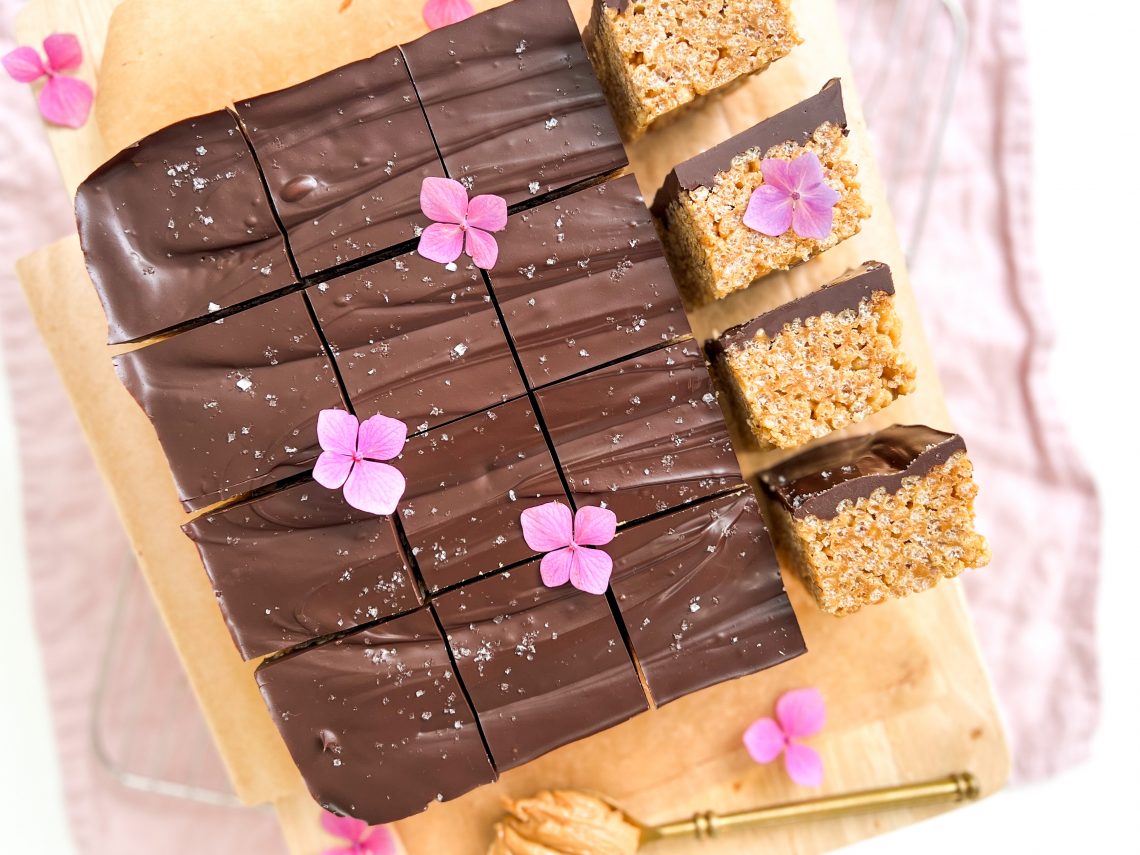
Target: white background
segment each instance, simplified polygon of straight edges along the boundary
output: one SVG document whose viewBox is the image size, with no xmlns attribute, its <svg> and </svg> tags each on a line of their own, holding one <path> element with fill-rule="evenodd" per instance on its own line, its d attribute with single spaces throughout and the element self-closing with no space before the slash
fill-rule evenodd
<svg viewBox="0 0 1140 855">
<path fill-rule="evenodd" d="M 1051 782 L 1002 793 L 982 803 L 852 848 L 859 853 L 991 853 L 1012 846 L 1020 852 L 1050 853 L 1094 849 L 1108 853 L 1140 853 L 1140 804 L 1140 695 L 1135 652 L 1140 645 L 1135 611 L 1140 605 L 1140 567 L 1133 544 L 1138 487 L 1136 422 L 1140 333 L 1140 278 L 1135 257 L 1087 257 L 1081 241 L 1094 232 L 1104 245 L 1132 251 L 1140 234 L 1140 164 L 1128 134 L 1140 129 L 1140 105 L 1134 93 L 1134 62 L 1140 52 L 1140 10 L 1125 0 L 1087 0 L 1079 4 L 1049 0 L 1022 0 L 1031 57 L 1036 111 L 1036 173 L 1038 248 L 1058 338 L 1051 368 L 1055 397 L 1101 487 L 1106 524 L 1100 616 L 1105 711 L 1091 761 Z M 7 597 L 0 626 L 0 732 L 3 736 L 0 795 L 0 851 L 32 855 L 66 855 L 73 851 L 68 841 L 44 689 L 36 657 L 26 655 L 34 646 L 19 513 L 9 513 L 18 497 L 15 445 L 5 374 L 0 372 L 0 543 L 0 565 Z M 1120 438 L 1134 450 L 1117 453 L 1113 439 Z"/>
</svg>

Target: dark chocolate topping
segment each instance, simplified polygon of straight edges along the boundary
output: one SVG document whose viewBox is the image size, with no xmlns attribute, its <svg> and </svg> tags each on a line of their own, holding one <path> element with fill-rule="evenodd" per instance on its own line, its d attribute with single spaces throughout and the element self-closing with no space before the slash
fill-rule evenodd
<svg viewBox="0 0 1140 855">
<path fill-rule="evenodd" d="M 174 124 L 127 148 L 97 170 L 80 187 L 75 198 L 78 229 L 89 272 L 107 316 L 111 344 L 140 339 L 286 287 L 295 282 L 284 239 L 277 226 L 253 157 L 234 117 L 223 111 Z"/>
<path fill-rule="evenodd" d="M 432 592 L 533 557 L 536 553 L 523 541 L 520 520 L 522 510 L 542 503 L 567 500 L 553 460 L 528 399 L 522 398 L 410 439 L 396 464 L 409 484 L 398 511 L 422 576 Z"/>
<path fill-rule="evenodd" d="M 681 191 L 713 185 L 718 174 L 727 170 L 736 156 L 755 148 L 763 154 L 776 146 L 789 142 L 801 145 L 807 142 L 820 126 L 829 123 L 846 128 L 846 120 L 840 79 L 836 78 L 829 81 L 819 93 L 792 107 L 765 120 L 749 129 L 677 166 L 669 175 L 656 196 L 652 208 L 653 214 L 660 219 L 664 219 L 668 206 L 679 197 Z"/>
<path fill-rule="evenodd" d="M 651 515 L 744 483 L 704 361 L 696 344 L 681 344 L 664 348 L 537 391 L 538 402 L 577 505 L 607 506 L 624 522 Z"/>
<path fill-rule="evenodd" d="M 243 656 L 283 651 L 256 671 L 263 697 L 311 791 L 326 808 L 378 824 L 399 820 L 497 777 L 465 690 L 469 690 L 499 765 L 507 769 L 643 711 L 647 700 L 609 599 L 542 585 L 537 556 L 522 537 L 521 511 L 552 501 L 574 502 L 609 507 L 629 526 L 609 546 L 622 616 L 660 703 L 799 654 L 804 648 L 750 494 L 717 495 L 744 482 L 698 345 L 672 342 L 690 332 L 634 178 L 570 192 L 625 167 L 627 157 L 565 0 L 516 0 L 402 47 L 237 107 L 258 158 L 228 112 L 182 123 L 125 152 L 89 179 L 76 200 L 85 249 L 117 341 L 198 322 L 196 328 L 115 359 L 122 380 L 155 424 L 184 504 L 191 509 L 260 490 L 253 499 L 188 523 Z M 315 425 L 321 409 L 346 407 L 401 418 L 414 434 L 395 463 L 408 482 L 396 519 L 377 518 L 348 508 L 341 493 L 301 478 L 319 454 Z M 465 264 L 453 271 L 410 254 L 314 284 L 405 248 L 425 221 L 417 200 L 423 177 L 447 173 L 477 195 L 495 192 L 519 210 L 499 240 L 501 260 L 486 276 Z M 749 133 L 802 141 L 832 114 L 844 121 L 838 81 L 818 97 Z M 284 226 L 309 290 L 249 306 L 295 283 L 276 212 Z M 547 424 L 541 424 L 518 367 L 526 371 Z M 427 608 L 412 562 L 437 600 Z"/>
<path fill-rule="evenodd" d="M 617 724 L 647 709 L 646 697 L 606 598 L 581 592 L 569 585 L 549 589 L 541 580 L 538 560 L 449 592 L 433 601 L 461 677 L 476 711 L 496 767 L 501 773 L 526 763 L 554 749 Z"/>
<path fill-rule="evenodd" d="M 654 700 L 658 706 L 712 685 L 750 674 L 802 654 L 806 648 L 784 588 L 774 550 L 750 489 L 657 518 L 622 531 L 606 549 L 615 559 L 612 587 L 625 627 Z"/>
<path fill-rule="evenodd" d="M 192 510 L 270 484 L 309 469 L 319 454 L 315 423 L 322 408 L 345 408 L 333 370 L 300 294 L 292 294 L 114 358 L 119 377 L 152 421 L 168 459 L 180 498 Z"/>
<path fill-rule="evenodd" d="M 472 194 L 497 194 L 514 205 L 626 167 L 628 160 L 601 88 L 593 72 L 573 16 L 565 0 L 517 0 L 433 32 L 402 48 L 430 125 L 450 176 L 467 184 Z"/>
<path fill-rule="evenodd" d="M 416 238 L 417 229 L 431 223 L 420 211 L 419 194 L 423 179 L 445 173 L 399 48 L 394 48 L 369 59 L 353 63 L 296 86 L 237 104 L 236 109 L 247 129 L 302 274 L 308 276 Z"/>
<path fill-rule="evenodd" d="M 182 527 L 198 547 L 228 626 L 243 657 L 249 659 L 413 609 L 424 603 L 418 585 L 404 557 L 393 521 L 350 508 L 341 494 L 310 481 L 244 504 L 197 519 Z"/>
<path fill-rule="evenodd" d="M 876 489 L 883 488 L 889 493 L 897 493 L 905 478 L 924 476 L 958 452 L 967 450 L 961 436 L 920 425 L 906 426 L 896 425 L 871 435 L 855 437 L 814 447 L 785 461 L 762 474 L 761 479 L 767 491 L 797 518 L 811 516 L 830 520 L 836 516 L 842 503 L 870 496 Z"/>
<path fill-rule="evenodd" d="M 737 346 L 749 343 L 761 332 L 773 339 L 787 325 L 826 313 L 837 314 L 849 309 L 857 309 L 862 302 L 869 299 L 878 291 L 890 295 L 895 293 L 891 271 L 887 264 L 871 261 L 847 273 L 816 291 L 778 307 L 750 321 L 730 328 L 707 344 L 710 354 L 719 355 Z"/>
<path fill-rule="evenodd" d="M 663 251 L 634 176 L 628 176 L 513 216 L 499 241 L 501 252 L 497 266 L 489 272 L 492 288 L 531 386 L 546 384 L 691 334 Z"/>
<path fill-rule="evenodd" d="M 526 393 L 481 273 L 469 264 L 454 272 L 411 253 L 310 288 L 308 292 L 324 334 L 335 355 L 337 365 L 358 416 L 363 419 L 379 413 L 404 421 L 414 433 L 473 413 Z"/>
<path fill-rule="evenodd" d="M 630 0 L 602 0 L 604 5 L 619 12 L 623 12 L 628 8 Z"/>
<path fill-rule="evenodd" d="M 377 825 L 399 820 L 420 812 L 432 802 L 452 799 L 496 778 L 472 713 L 454 671 L 445 644 L 429 609 L 421 609 L 343 638 L 265 662 L 256 674 L 264 698 L 293 758 L 314 798 L 325 808 Z"/>
</svg>

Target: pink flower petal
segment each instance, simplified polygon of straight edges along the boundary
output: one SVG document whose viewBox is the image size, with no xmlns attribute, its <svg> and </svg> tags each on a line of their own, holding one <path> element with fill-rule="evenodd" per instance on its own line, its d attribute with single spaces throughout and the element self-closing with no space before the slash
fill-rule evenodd
<svg viewBox="0 0 1140 855">
<path fill-rule="evenodd" d="M 769 763 L 776 759 L 784 749 L 786 744 L 784 733 L 775 720 L 765 717 L 756 721 L 746 730 L 743 739 L 746 748 L 754 761 L 764 764 Z"/>
<path fill-rule="evenodd" d="M 485 270 L 493 269 L 497 261 L 499 251 L 496 239 L 489 233 L 480 229 L 472 227 L 467 230 L 466 251 L 473 260 L 476 266 Z"/>
<path fill-rule="evenodd" d="M 569 507 L 559 502 L 551 502 L 524 510 L 521 515 L 521 523 L 524 540 L 529 547 L 536 552 L 549 552 L 569 546 L 573 537 L 573 517 Z"/>
<path fill-rule="evenodd" d="M 543 584 L 552 588 L 561 587 L 570 581 L 572 567 L 574 563 L 574 553 L 568 548 L 562 548 L 549 552 L 543 556 L 540 565 L 540 571 Z"/>
<path fill-rule="evenodd" d="M 350 842 L 358 842 L 363 838 L 369 827 L 367 823 L 361 820 L 345 816 L 339 816 L 328 811 L 322 811 L 320 822 L 323 829 L 332 836 L 342 838 Z"/>
<path fill-rule="evenodd" d="M 824 176 L 822 165 L 817 155 L 812 150 L 801 153 L 790 161 L 782 161 L 787 164 L 786 175 L 789 190 L 802 194 L 817 186 L 823 182 Z M 765 162 L 776 163 L 781 161 L 772 160 Z"/>
<path fill-rule="evenodd" d="M 765 185 L 772 186 L 788 195 L 800 188 L 798 182 L 801 176 L 801 170 L 794 169 L 792 161 L 776 158 L 761 160 L 761 171 Z"/>
<path fill-rule="evenodd" d="M 358 440 L 359 422 L 355 416 L 345 410 L 335 409 L 325 409 L 319 413 L 317 425 L 318 440 L 322 450 L 352 457 L 356 453 Z"/>
<path fill-rule="evenodd" d="M 420 203 L 422 212 L 430 219 L 438 223 L 463 224 L 468 212 L 468 192 L 461 183 L 451 179 L 435 177 L 424 178 L 421 186 Z"/>
<path fill-rule="evenodd" d="M 318 458 L 313 471 L 314 480 L 326 488 L 334 490 L 339 489 L 345 484 L 351 472 L 353 465 L 353 458 L 336 452 L 324 451 Z"/>
<path fill-rule="evenodd" d="M 372 828 L 370 834 L 362 839 L 360 849 L 362 855 L 396 855 L 397 851 L 395 837 L 388 828 L 382 826 Z"/>
<path fill-rule="evenodd" d="M 616 532 L 617 516 L 612 510 L 591 506 L 585 506 L 578 509 L 574 521 L 574 540 L 577 544 L 587 546 L 604 546 L 614 539 Z"/>
<path fill-rule="evenodd" d="M 390 515 L 396 508 L 406 489 L 406 480 L 399 470 L 388 464 L 365 460 L 356 463 L 343 488 L 344 498 L 349 505 L 362 511 L 382 516 Z"/>
<path fill-rule="evenodd" d="M 743 218 L 744 224 L 755 231 L 770 237 L 777 237 L 784 234 L 791 227 L 793 215 L 793 204 L 789 195 L 784 191 L 774 186 L 766 184 L 760 186 L 752 195 Z"/>
<path fill-rule="evenodd" d="M 323 850 L 322 855 L 357 855 L 353 848 L 347 847 L 335 847 Z"/>
<path fill-rule="evenodd" d="M 468 207 L 467 218 L 468 225 L 489 232 L 496 232 L 505 229 L 508 221 L 508 212 L 506 200 L 496 195 L 482 195 L 472 198 Z"/>
<path fill-rule="evenodd" d="M 54 124 L 71 128 L 79 128 L 85 124 L 89 116 L 94 96 L 91 87 L 83 81 L 69 77 L 51 77 L 40 92 L 39 99 L 39 108 L 45 119 Z"/>
<path fill-rule="evenodd" d="M 56 33 L 48 36 L 43 43 L 47 59 L 47 65 L 53 71 L 58 72 L 76 69 L 81 66 L 83 59 L 83 52 L 79 40 L 74 34 L 66 33 Z"/>
<path fill-rule="evenodd" d="M 426 228 L 421 235 L 420 241 L 417 250 L 420 255 L 428 260 L 444 264 L 449 264 L 456 261 L 463 253 L 464 243 L 464 232 L 460 225 L 435 223 Z"/>
<path fill-rule="evenodd" d="M 366 458 L 383 461 L 398 457 L 406 442 L 408 431 L 407 426 L 401 421 L 382 415 L 375 415 L 360 424 L 357 442 L 357 451 Z"/>
<path fill-rule="evenodd" d="M 811 202 L 805 197 L 795 204 L 791 220 L 791 226 L 796 235 L 802 238 L 825 240 L 831 235 L 834 219 L 834 203 L 826 205 Z"/>
<path fill-rule="evenodd" d="M 570 570 L 570 582 L 576 588 L 584 592 L 597 595 L 604 595 L 608 589 L 613 567 L 612 558 L 604 550 L 588 548 L 580 548 L 575 551 Z"/>
<path fill-rule="evenodd" d="M 807 787 L 819 787 L 823 782 L 824 773 L 822 760 L 819 754 L 812 748 L 792 742 L 786 747 L 785 756 L 785 767 L 792 780 L 799 785 Z"/>
<path fill-rule="evenodd" d="M 7 54 L 0 61 L 10 77 L 18 82 L 25 83 L 33 82 L 47 73 L 38 52 L 29 46 L 18 47 Z"/>
<path fill-rule="evenodd" d="M 821 694 L 815 687 L 788 691 L 780 697 L 776 704 L 776 717 L 788 738 L 799 738 L 813 736 L 823 729 L 826 718 L 825 704 Z"/>
<path fill-rule="evenodd" d="M 822 181 L 813 188 L 806 189 L 802 195 L 801 200 L 806 204 L 829 209 L 833 208 L 839 201 L 841 197 L 840 193 Z"/>
<path fill-rule="evenodd" d="M 428 0 L 423 9 L 423 17 L 429 28 L 433 30 L 459 22 L 468 18 L 476 13 L 469 0 Z"/>
</svg>

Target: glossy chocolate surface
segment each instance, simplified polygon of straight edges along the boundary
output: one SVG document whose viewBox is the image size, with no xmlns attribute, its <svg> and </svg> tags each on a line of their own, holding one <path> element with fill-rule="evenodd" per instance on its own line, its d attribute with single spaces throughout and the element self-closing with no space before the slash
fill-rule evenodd
<svg viewBox="0 0 1140 855">
<path fill-rule="evenodd" d="M 879 292 L 891 295 L 895 293 L 891 271 L 888 265 L 873 261 L 867 262 L 816 291 L 778 307 L 750 321 L 728 329 L 716 339 L 708 343 L 709 353 L 716 356 L 734 347 L 751 342 L 762 331 L 770 338 L 775 337 L 786 325 L 826 313 L 837 314 L 849 309 L 857 309 L 861 303 Z"/>
<path fill-rule="evenodd" d="M 734 158 L 752 149 L 758 149 L 762 154 L 788 141 L 801 145 L 808 141 L 820 126 L 829 123 L 846 128 L 846 115 L 843 102 L 841 81 L 837 78 L 829 81 L 819 93 L 677 166 L 669 175 L 655 197 L 652 209 L 655 216 L 664 218 L 669 205 L 684 191 L 704 186 L 712 186 L 718 174 L 729 169 Z"/>
<path fill-rule="evenodd" d="M 434 604 L 462 679 L 479 719 L 496 767 L 501 772 L 520 766 L 558 747 L 613 726 L 647 709 L 646 696 L 605 596 L 586 594 L 568 585 L 553 590 L 542 583 L 538 560 L 492 577 L 464 585 L 437 598 Z"/>
<path fill-rule="evenodd" d="M 522 395 L 526 392 L 480 271 L 469 265 L 452 272 L 413 253 L 390 260 L 308 289 L 309 296 L 358 416 L 363 419 L 379 413 L 404 421 L 414 433 Z"/>
<path fill-rule="evenodd" d="M 842 503 L 866 497 L 881 487 L 890 493 L 898 492 L 904 478 L 924 476 L 955 454 L 966 450 L 961 436 L 920 425 L 905 426 L 895 425 L 874 434 L 856 437 L 816 446 L 783 462 L 762 474 L 761 479 L 768 492 L 796 517 L 814 516 L 830 520 L 836 516 Z"/>
<path fill-rule="evenodd" d="M 703 688 L 753 673 L 799 655 L 806 650 L 791 604 L 785 593 L 773 547 L 752 492 L 748 490 L 705 502 L 623 530 L 607 549 L 616 561 L 612 586 L 625 627 L 655 703 L 659 706 Z"/>
<path fill-rule="evenodd" d="M 472 713 L 456 677 L 445 644 L 429 609 L 421 609 L 343 638 L 272 660 L 258 668 L 257 679 L 272 716 L 313 797 L 324 807 L 378 825 L 419 813 L 433 801 L 452 799 L 496 778 Z"/>
<path fill-rule="evenodd" d="M 446 174 L 398 47 L 368 59 L 356 62 L 299 85 L 237 104 L 237 111 L 245 125 L 302 275 L 311 275 L 410 240 L 430 222 L 420 211 L 419 194 L 423 178 Z"/>
<path fill-rule="evenodd" d="M 311 468 L 320 452 L 315 425 L 321 409 L 345 407 L 334 372 L 300 294 L 292 294 L 114 358 L 119 377 L 152 421 L 168 459 L 180 498 L 188 509 L 203 508 L 222 499 L 240 495 Z"/>
<path fill-rule="evenodd" d="M 602 505 L 616 512 L 620 523 L 638 519 L 744 483 L 705 363 L 695 344 L 687 343 L 664 348 L 537 391 L 538 402 L 577 505 Z"/>
<path fill-rule="evenodd" d="M 802 645 L 751 496 L 717 497 L 743 483 L 700 348 L 693 342 L 655 232 L 633 177 L 581 189 L 625 167 L 626 155 L 565 0 L 516 0 L 405 46 L 238 107 L 271 193 L 266 199 L 253 157 L 228 113 L 184 123 L 120 156 L 87 184 L 76 206 L 115 335 L 132 336 L 197 321 L 196 327 L 115 360 L 123 381 L 156 425 L 185 506 L 195 509 L 258 490 L 253 499 L 188 523 L 242 655 L 277 654 L 256 671 L 266 703 L 313 795 L 326 808 L 377 824 L 396 821 L 496 778 L 468 692 L 500 769 L 511 768 L 646 710 L 648 700 L 622 632 L 628 629 L 658 703 L 801 653 Z M 300 477 L 278 492 L 263 489 L 311 469 L 319 453 L 315 425 L 321 409 L 346 408 L 400 418 L 414 433 L 395 462 L 408 486 L 391 520 L 348 508 L 341 494 Z M 541 584 L 539 558 L 522 537 L 521 511 L 553 500 L 569 504 L 555 453 L 579 503 L 609 506 L 627 526 L 610 545 L 620 621 L 605 598 Z M 485 276 L 462 258 L 455 271 L 411 253 L 353 270 L 407 247 L 423 225 L 418 198 L 423 177 L 442 173 L 464 182 L 472 195 L 501 194 L 516 210 L 499 241 L 500 262 Z M 270 204 L 281 217 L 307 289 L 249 307 L 295 279 Z M 167 164 L 164 151 L 194 151 Z M 220 321 L 208 312 L 243 307 Z"/>
<path fill-rule="evenodd" d="M 500 258 L 488 277 L 531 387 L 553 382 L 690 334 L 690 329 L 661 246 L 634 176 L 626 176 L 512 216 L 500 240 Z"/>
<path fill-rule="evenodd" d="M 516 0 L 432 33 L 402 48 L 450 177 L 465 182 L 473 195 L 492 194 L 504 197 L 510 205 L 534 200 L 545 194 L 624 168 L 629 162 L 566 0 Z"/>
<path fill-rule="evenodd" d="M 310 481 L 195 520 L 182 527 L 197 545 L 229 629 L 244 658 L 249 659 L 416 608 L 423 603 L 419 587 L 404 556 L 393 521 L 350 508 L 341 494 Z"/>
<path fill-rule="evenodd" d="M 274 218 L 253 157 L 235 119 L 225 110 L 172 125 L 118 154 L 89 177 L 78 189 L 75 204 L 80 238 L 90 275 L 107 315 L 111 344 L 140 339 L 294 284 L 294 278 L 285 243 Z"/>
<path fill-rule="evenodd" d="M 535 556 L 523 540 L 520 519 L 523 509 L 551 501 L 568 502 L 553 460 L 528 399 L 522 398 L 410 439 L 395 464 L 407 478 L 408 487 L 399 509 L 400 518 L 425 583 L 432 592 Z"/>
</svg>

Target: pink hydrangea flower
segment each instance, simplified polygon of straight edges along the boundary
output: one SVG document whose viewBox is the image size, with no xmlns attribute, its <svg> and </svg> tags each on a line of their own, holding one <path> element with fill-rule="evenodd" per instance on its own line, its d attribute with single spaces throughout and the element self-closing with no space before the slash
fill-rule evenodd
<svg viewBox="0 0 1140 855">
<path fill-rule="evenodd" d="M 396 855 L 397 850 L 394 838 L 386 827 L 371 827 L 364 821 L 348 817 L 342 817 L 323 810 L 320 819 L 322 827 L 329 835 L 346 840 L 346 845 L 325 849 L 322 855 Z"/>
<path fill-rule="evenodd" d="M 773 237 L 781 236 L 791 228 L 799 237 L 824 240 L 831 234 L 835 207 L 841 195 L 825 183 L 824 169 L 816 154 L 808 151 L 791 160 L 765 159 L 760 163 L 764 182 L 752 195 L 743 220 L 748 227 L 762 234 Z"/>
<path fill-rule="evenodd" d="M 776 717 L 759 719 L 745 731 L 743 740 L 748 752 L 756 762 L 764 764 L 772 762 L 783 753 L 786 771 L 793 781 L 802 786 L 818 787 L 823 782 L 823 764 L 820 755 L 811 747 L 801 744 L 798 740 L 815 735 L 823 729 L 826 716 L 823 698 L 818 689 L 806 688 L 787 692 L 778 699 L 776 706 Z"/>
<path fill-rule="evenodd" d="M 86 82 L 61 74 L 81 67 L 84 53 L 76 35 L 56 33 L 47 37 L 43 43 L 46 59 L 42 59 L 34 48 L 26 46 L 18 47 L 4 56 L 1 61 L 9 76 L 18 82 L 32 83 L 46 76 L 47 81 L 38 95 L 39 109 L 44 118 L 54 124 L 77 129 L 85 124 L 89 116 L 94 97 L 92 89 Z"/>
<path fill-rule="evenodd" d="M 317 428 L 319 444 L 323 450 L 315 465 L 313 478 L 328 489 L 343 489 L 344 498 L 349 505 L 363 511 L 380 515 L 389 515 L 394 511 L 405 490 L 406 480 L 399 470 L 383 461 L 394 459 L 403 449 L 407 436 L 407 427 L 403 422 L 381 415 L 373 416 L 362 423 L 353 415 L 343 410 L 327 409 L 319 414 Z"/>
<path fill-rule="evenodd" d="M 524 540 L 531 549 L 544 553 L 540 567 L 543 583 L 549 587 L 559 587 L 569 582 L 576 588 L 588 593 L 600 595 L 607 591 L 613 567 L 612 559 L 605 551 L 588 547 L 601 547 L 615 538 L 617 518 L 611 510 L 595 507 L 581 507 L 572 518 L 570 508 L 558 501 L 523 510 L 521 517 Z"/>
<path fill-rule="evenodd" d="M 475 11 L 469 0 L 428 0 L 423 9 L 423 17 L 429 28 L 435 30 L 464 20 L 474 15 Z"/>
<path fill-rule="evenodd" d="M 454 263 L 465 250 L 479 268 L 492 269 L 498 258 L 498 245 L 491 233 L 503 230 L 507 224 L 507 204 L 503 198 L 495 195 L 481 195 L 469 200 L 467 190 L 460 182 L 444 178 L 430 177 L 423 180 L 420 201 L 422 212 L 434 222 L 423 231 L 418 248 L 419 255 L 430 260 L 445 264 Z"/>
</svg>

